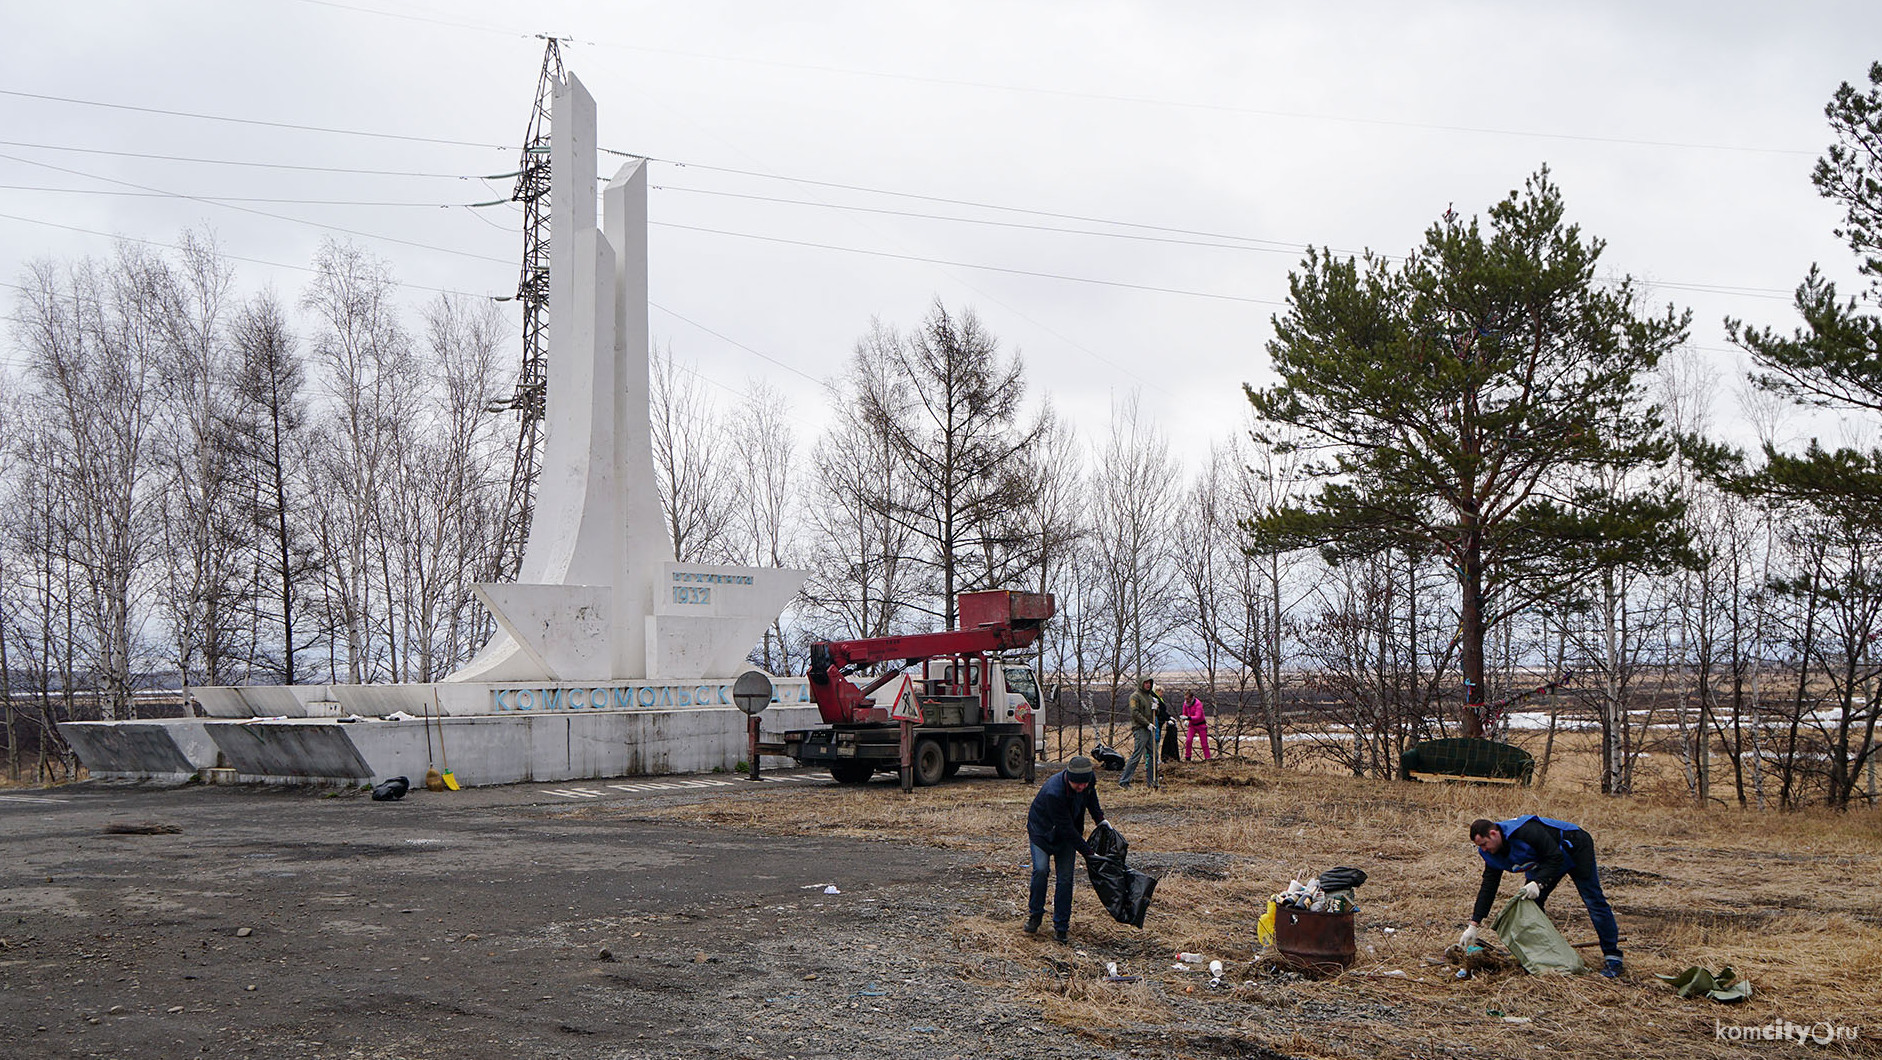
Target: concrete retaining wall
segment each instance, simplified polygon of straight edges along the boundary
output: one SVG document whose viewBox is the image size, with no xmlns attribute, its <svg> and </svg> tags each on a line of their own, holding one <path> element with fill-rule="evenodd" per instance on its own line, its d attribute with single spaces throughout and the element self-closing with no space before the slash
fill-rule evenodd
<svg viewBox="0 0 1882 1060">
<path fill-rule="evenodd" d="M 422 720 L 259 719 L 245 722 L 211 719 L 135 722 L 78 722 L 61 724 L 61 730 L 94 777 L 123 780 L 186 780 L 200 770 L 220 764 L 235 770 L 242 782 L 367 785 L 400 775 L 420 784 L 429 765 L 450 766 L 460 784 L 467 786 L 733 770 L 747 753 L 746 715 L 733 708 L 693 708 L 677 710 L 565 712 L 443 717 L 428 724 Z M 773 706 L 761 716 L 761 731 L 771 740 L 787 730 L 822 726 L 815 706 Z M 767 755 L 763 764 L 768 768 L 793 764 Z"/>
</svg>

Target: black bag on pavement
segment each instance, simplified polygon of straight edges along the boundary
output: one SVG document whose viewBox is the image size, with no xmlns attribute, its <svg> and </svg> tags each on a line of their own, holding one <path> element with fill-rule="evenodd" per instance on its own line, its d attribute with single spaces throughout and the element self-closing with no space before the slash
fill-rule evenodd
<svg viewBox="0 0 1882 1060">
<path fill-rule="evenodd" d="M 408 791 L 410 786 L 408 777 L 400 776 L 390 779 L 372 788 L 371 797 L 373 801 L 396 801 L 404 798 Z"/>
<path fill-rule="evenodd" d="M 1115 920 L 1138 928 L 1142 927 L 1158 878 L 1129 868 L 1125 863 L 1129 845 L 1120 832 L 1106 823 L 1094 829 L 1088 841 L 1093 853 L 1086 858 L 1089 878 L 1102 903 Z"/>
</svg>

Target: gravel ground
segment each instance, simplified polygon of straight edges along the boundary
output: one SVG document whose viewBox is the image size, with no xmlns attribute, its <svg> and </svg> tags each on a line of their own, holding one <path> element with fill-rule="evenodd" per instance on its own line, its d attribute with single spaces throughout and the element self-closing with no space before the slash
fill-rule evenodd
<svg viewBox="0 0 1882 1060">
<path fill-rule="evenodd" d="M 1035 966 L 973 966 L 966 982 L 947 924 L 1006 905 L 1013 896 L 986 866 L 935 848 L 810 836 L 785 840 L 632 818 L 592 819 L 580 810 L 606 800 L 786 798 L 803 783 L 706 783 L 687 788 L 530 785 L 439 794 L 417 791 L 399 803 L 375 803 L 358 793 L 192 787 L 166 790 L 88 785 L 0 794 L 0 1042 L 7 1057 L 644 1057 L 911 1057 L 1273 1056 L 1235 1035 L 1148 1025 L 1085 1036 L 1047 1023 L 991 985 L 1029 975 L 1067 975 L 1075 952 L 1042 942 Z"/>
</svg>

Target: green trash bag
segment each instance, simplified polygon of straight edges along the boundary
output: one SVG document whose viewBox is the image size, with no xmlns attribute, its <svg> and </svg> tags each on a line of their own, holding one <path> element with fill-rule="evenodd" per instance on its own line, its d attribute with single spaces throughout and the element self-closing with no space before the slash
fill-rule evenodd
<svg viewBox="0 0 1882 1060">
<path fill-rule="evenodd" d="M 1496 918 L 1492 926 L 1497 937 L 1526 971 L 1533 975 L 1581 973 L 1586 967 L 1579 952 L 1573 948 L 1556 928 L 1546 913 L 1536 902 L 1518 897 L 1510 900 Z"/>
<path fill-rule="evenodd" d="M 1662 974 L 1657 977 L 1673 986 L 1680 997 L 1685 998 L 1700 994 L 1718 1002 L 1729 1003 L 1747 1000 L 1752 996 L 1752 987 L 1748 980 L 1738 979 L 1732 967 L 1726 966 L 1715 976 L 1702 966 L 1692 966 L 1677 975 Z"/>
</svg>

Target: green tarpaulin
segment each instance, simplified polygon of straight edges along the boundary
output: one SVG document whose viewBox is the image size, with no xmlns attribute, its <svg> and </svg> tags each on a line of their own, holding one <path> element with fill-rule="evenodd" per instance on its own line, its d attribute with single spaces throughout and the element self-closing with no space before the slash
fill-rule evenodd
<svg viewBox="0 0 1882 1060">
<path fill-rule="evenodd" d="M 1671 984 L 1682 998 L 1702 994 L 1712 1000 L 1726 1003 L 1747 1000 L 1752 996 L 1752 987 L 1748 980 L 1738 979 L 1731 966 L 1725 966 L 1716 977 L 1702 966 L 1692 966 L 1677 975 L 1658 975 L 1657 977 Z"/>
<path fill-rule="evenodd" d="M 1492 926 L 1497 937 L 1526 971 L 1533 975 L 1578 973 L 1585 970 L 1584 960 L 1555 927 L 1544 910 L 1536 902 L 1518 897 L 1510 900 L 1496 918 Z"/>
</svg>

